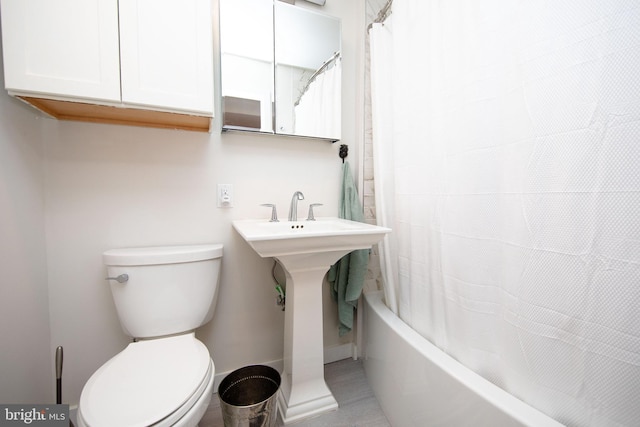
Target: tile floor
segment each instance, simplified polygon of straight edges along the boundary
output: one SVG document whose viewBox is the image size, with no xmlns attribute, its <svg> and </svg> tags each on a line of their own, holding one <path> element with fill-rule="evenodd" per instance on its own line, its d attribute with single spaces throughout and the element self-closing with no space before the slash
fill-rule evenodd
<svg viewBox="0 0 640 427">
<path fill-rule="evenodd" d="M 350 358 L 337 362 L 325 365 L 325 380 L 339 404 L 339 409 L 313 418 L 290 425 L 309 427 L 391 427 L 382 411 L 367 381 L 361 361 L 355 361 Z M 208 410 L 200 423 L 200 427 L 222 427 L 223 423 L 219 400 L 216 393 L 213 398 Z"/>
</svg>

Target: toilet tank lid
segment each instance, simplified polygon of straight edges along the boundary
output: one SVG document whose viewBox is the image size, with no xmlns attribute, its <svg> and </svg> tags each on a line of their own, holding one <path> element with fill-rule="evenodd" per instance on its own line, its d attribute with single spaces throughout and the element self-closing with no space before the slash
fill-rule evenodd
<svg viewBox="0 0 640 427">
<path fill-rule="evenodd" d="M 153 265 L 192 262 L 213 259 L 222 257 L 223 251 L 223 244 L 203 244 L 201 245 L 167 246 L 113 249 L 103 252 L 103 261 L 105 265 L 111 266 Z"/>
</svg>

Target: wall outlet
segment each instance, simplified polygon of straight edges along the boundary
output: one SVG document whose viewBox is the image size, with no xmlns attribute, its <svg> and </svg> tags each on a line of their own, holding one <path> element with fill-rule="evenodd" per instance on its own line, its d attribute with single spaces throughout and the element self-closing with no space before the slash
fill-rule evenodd
<svg viewBox="0 0 640 427">
<path fill-rule="evenodd" d="M 217 208 L 228 208 L 233 207 L 233 188 L 232 184 L 218 184 L 217 191 Z"/>
</svg>

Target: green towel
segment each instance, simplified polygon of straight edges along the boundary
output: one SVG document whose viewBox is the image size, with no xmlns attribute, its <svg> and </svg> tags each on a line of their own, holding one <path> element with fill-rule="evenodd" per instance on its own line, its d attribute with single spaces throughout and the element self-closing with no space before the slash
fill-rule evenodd
<svg viewBox="0 0 640 427">
<path fill-rule="evenodd" d="M 369 249 L 363 249 L 354 251 L 346 255 L 330 268 L 328 277 L 331 287 L 331 294 L 338 304 L 339 333 L 340 337 L 352 330 L 354 314 L 363 286 L 369 258 Z M 355 184 L 350 169 L 349 162 L 344 162 L 343 167 L 342 186 L 339 204 L 339 217 L 350 220 L 364 222 L 364 215 Z"/>
</svg>

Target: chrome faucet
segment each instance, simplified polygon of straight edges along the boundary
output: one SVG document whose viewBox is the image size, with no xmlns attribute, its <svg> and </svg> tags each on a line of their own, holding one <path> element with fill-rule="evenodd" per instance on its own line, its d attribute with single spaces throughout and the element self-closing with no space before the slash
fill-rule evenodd
<svg viewBox="0 0 640 427">
<path fill-rule="evenodd" d="M 297 204 L 298 200 L 304 200 L 304 196 L 302 192 L 298 191 L 296 191 L 293 195 L 292 197 L 288 218 L 289 221 L 297 221 Z"/>
</svg>

